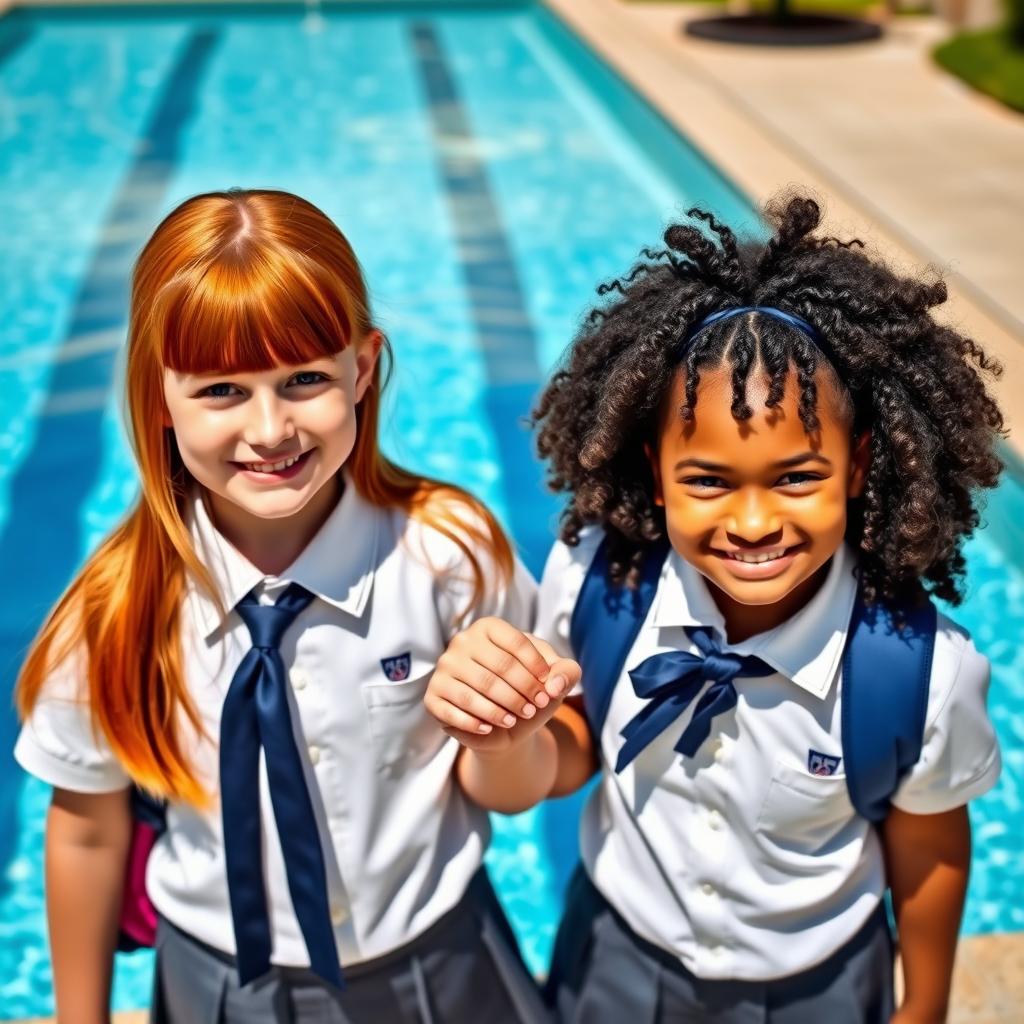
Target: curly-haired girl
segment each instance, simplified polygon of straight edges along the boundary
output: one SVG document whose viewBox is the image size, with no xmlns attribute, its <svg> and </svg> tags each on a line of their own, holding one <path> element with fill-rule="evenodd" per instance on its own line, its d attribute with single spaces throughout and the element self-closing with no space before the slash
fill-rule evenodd
<svg viewBox="0 0 1024 1024">
<path fill-rule="evenodd" d="M 599 289 L 608 298 L 591 314 L 536 409 L 540 452 L 550 461 L 552 486 L 570 498 L 545 574 L 534 638 L 485 618 L 453 641 L 428 689 L 427 706 L 464 744 L 458 775 L 469 796 L 486 806 L 523 806 L 579 787 L 599 765 L 602 777 L 583 814 L 581 869 L 574 879 L 550 977 L 551 998 L 566 1021 L 937 1021 L 944 1018 L 970 857 L 967 802 L 994 785 L 1001 761 L 985 707 L 989 667 L 963 631 L 933 608 L 928 596 L 958 601 L 964 572 L 961 542 L 978 525 L 977 492 L 996 484 L 1001 416 L 983 381 L 999 371 L 974 342 L 932 318 L 945 286 L 899 276 L 853 242 L 822 237 L 816 203 L 796 196 L 770 206 L 771 240 L 744 244 L 710 215 L 696 209 L 625 277 Z M 540 717 L 526 698 L 542 683 L 556 697 L 576 673 L 556 655 L 571 655 L 582 665 L 582 694 Z M 892 942 L 881 896 L 891 887 L 907 986 L 894 1017 Z M 555 668 L 531 677 L 536 648 Z M 482 720 L 500 726 L 485 737 L 473 731 Z M 500 728 L 508 711 L 521 717 L 511 729 Z"/>
</svg>

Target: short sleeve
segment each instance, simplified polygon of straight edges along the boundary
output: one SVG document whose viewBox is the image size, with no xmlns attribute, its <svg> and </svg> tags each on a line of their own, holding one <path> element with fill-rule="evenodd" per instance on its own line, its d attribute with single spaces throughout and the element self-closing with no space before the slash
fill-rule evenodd
<svg viewBox="0 0 1024 1024">
<path fill-rule="evenodd" d="M 565 657 L 574 657 L 570 637 L 570 630 L 573 612 L 589 567 L 604 535 L 600 528 L 590 527 L 581 532 L 579 544 L 571 547 L 560 541 L 553 546 L 544 569 L 538 595 L 537 612 L 533 630 L 534 634 L 550 643 L 557 653 Z"/>
<path fill-rule="evenodd" d="M 46 680 L 32 712 L 23 725 L 14 749 L 15 759 L 27 772 L 56 787 L 80 793 L 100 793 L 118 791 L 131 783 L 98 726 L 94 729 L 88 704 L 81 692 L 80 673 L 82 658 L 73 655 Z"/>
<path fill-rule="evenodd" d="M 934 654 L 931 683 L 922 753 L 917 763 L 901 784 L 892 800 L 895 806 L 911 814 L 937 814 L 961 806 L 990 789 L 998 779 L 1001 763 L 997 739 L 986 706 L 990 677 L 989 661 L 978 652 L 967 633 L 940 614 Z"/>
<path fill-rule="evenodd" d="M 514 556 L 512 576 L 507 585 L 490 589 L 480 606 L 474 611 L 473 619 L 492 615 L 502 619 L 521 630 L 528 630 L 535 616 L 537 589 L 537 583 L 519 558 Z"/>
<path fill-rule="evenodd" d="M 536 581 L 518 557 L 514 555 L 511 575 L 506 580 L 496 564 L 490 551 L 473 541 L 473 533 L 468 531 L 464 536 L 466 543 L 473 544 L 473 554 L 483 575 L 484 592 L 480 600 L 474 603 L 475 590 L 474 573 L 466 551 L 450 537 L 435 529 L 421 524 L 410 524 L 420 530 L 418 545 L 435 578 L 437 608 L 446 642 L 476 619 L 488 616 L 500 617 L 521 630 L 528 630 L 534 619 L 537 589 Z M 473 512 L 464 506 L 456 506 L 457 516 L 468 523 L 479 525 Z"/>
</svg>

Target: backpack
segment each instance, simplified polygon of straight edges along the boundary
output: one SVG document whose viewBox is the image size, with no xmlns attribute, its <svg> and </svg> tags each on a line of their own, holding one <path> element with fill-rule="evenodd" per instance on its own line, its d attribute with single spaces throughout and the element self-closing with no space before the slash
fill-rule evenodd
<svg viewBox="0 0 1024 1024">
<path fill-rule="evenodd" d="M 157 923 L 157 913 L 147 894 L 145 886 L 145 874 L 149 856 L 158 837 L 166 829 L 166 802 L 157 799 L 136 786 L 131 792 L 132 831 L 126 867 L 117 946 L 118 952 L 128 952 L 154 946 Z"/>
<path fill-rule="evenodd" d="M 901 780 L 921 756 L 937 620 L 936 607 L 929 601 L 916 605 L 864 604 L 859 587 L 843 655 L 841 738 L 849 796 L 856 811 L 875 825 L 886 818 L 892 797 Z M 665 538 L 645 552 L 639 587 L 632 589 L 611 583 L 608 573 L 607 537 L 601 543 L 588 570 L 571 619 L 570 642 L 582 669 L 584 709 L 597 744 L 626 659 L 653 603 L 663 565 L 671 547 Z"/>
</svg>

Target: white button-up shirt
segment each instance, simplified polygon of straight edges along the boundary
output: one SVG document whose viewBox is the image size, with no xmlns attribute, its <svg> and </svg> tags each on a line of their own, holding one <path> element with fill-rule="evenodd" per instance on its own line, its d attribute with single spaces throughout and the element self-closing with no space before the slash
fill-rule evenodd
<svg viewBox="0 0 1024 1024">
<path fill-rule="evenodd" d="M 634 691 L 627 673 L 652 654 L 675 649 L 696 652 L 684 628 L 710 625 L 724 644 L 724 622 L 700 573 L 673 552 L 664 565 L 655 600 L 614 691 L 600 740 L 602 776 L 584 811 L 581 829 L 582 858 L 594 883 L 637 934 L 673 954 L 695 975 L 709 979 L 765 980 L 794 974 L 823 960 L 854 935 L 878 903 L 885 886 L 883 858 L 876 830 L 854 811 L 847 790 L 841 740 L 841 661 L 856 590 L 854 553 L 845 548 L 836 554 L 822 588 L 799 613 L 779 627 L 728 648 L 731 652 L 763 658 L 778 674 L 736 681 L 738 706 L 714 718 L 711 736 L 690 760 L 673 750 L 699 698 L 618 776 L 613 772 L 624 726 L 647 704 Z M 1000 770 L 999 748 L 985 708 L 990 669 L 965 632 L 939 615 L 922 754 L 895 794 L 893 804 L 909 813 L 935 814 L 961 805 L 993 786 Z M 568 655 L 571 613 L 602 533 L 590 529 L 576 548 L 555 545 L 541 584 L 536 632 Z M 834 775 L 814 775 L 809 768 L 812 752 L 840 759 Z"/>
<path fill-rule="evenodd" d="M 467 558 L 451 540 L 397 511 L 373 507 L 349 484 L 334 512 L 294 564 L 279 578 L 264 576 L 218 533 L 198 497 L 192 505 L 192 538 L 229 614 L 223 620 L 215 602 L 191 581 L 181 611 L 186 682 L 208 735 L 190 749 L 191 763 L 210 793 L 218 790 L 218 742 L 222 704 L 237 666 L 252 644 L 246 627 L 233 607 L 254 588 L 261 602 L 272 602 L 287 582 L 297 582 L 317 596 L 286 632 L 280 650 L 289 672 L 292 713 L 319 822 L 340 960 L 348 964 L 382 955 L 412 940 L 458 902 L 479 866 L 489 838 L 488 816 L 464 797 L 451 773 L 459 744 L 446 736 L 421 703 L 428 680 L 472 593 Z M 147 874 L 147 890 L 160 914 L 205 943 L 231 954 L 235 949 L 226 875 L 220 802 L 216 799 L 207 810 L 175 803 L 168 808 L 168 828 L 151 853 Z M 15 755 L 25 769 L 55 786 L 82 792 L 114 791 L 130 783 L 102 736 L 93 733 L 73 658 L 50 678 L 17 743 Z M 267 900 L 273 932 L 273 963 L 302 966 L 310 963 L 291 902 L 265 772 L 261 761 L 261 799 Z M 532 619 L 536 584 L 518 562 L 511 586 L 492 596 L 476 614 L 497 614 L 524 628 Z"/>
</svg>

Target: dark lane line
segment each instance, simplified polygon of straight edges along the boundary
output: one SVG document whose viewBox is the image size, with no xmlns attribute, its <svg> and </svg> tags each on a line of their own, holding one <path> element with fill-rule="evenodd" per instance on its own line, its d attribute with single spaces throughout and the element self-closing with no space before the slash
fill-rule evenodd
<svg viewBox="0 0 1024 1024">
<path fill-rule="evenodd" d="M 540 465 L 532 454 L 531 441 L 522 421 L 531 406 L 541 380 L 536 336 L 529 316 L 515 262 L 487 176 L 486 168 L 477 150 L 472 127 L 438 34 L 429 22 L 414 22 L 410 29 L 411 41 L 428 107 L 437 155 L 472 315 L 487 378 L 484 406 L 497 444 L 509 526 L 529 567 L 538 574 L 551 543 L 550 518 L 553 501 L 544 495 Z"/>
<path fill-rule="evenodd" d="M 486 170 L 473 145 L 472 129 L 435 30 L 427 22 L 412 25 L 412 37 L 431 114 L 436 148 L 488 382 L 485 406 L 498 447 L 502 480 L 510 527 L 526 564 L 538 578 L 550 547 L 556 501 L 543 492 L 541 466 L 532 453 L 531 442 L 521 423 L 535 396 L 541 380 L 536 337 L 531 325 L 513 256 L 487 179 Z M 561 897 L 577 858 L 577 820 L 590 786 L 579 793 L 539 806 L 538 835 L 552 873 L 552 889 Z"/>
<path fill-rule="evenodd" d="M 31 21 L 19 10 L 8 11 L 5 15 L 0 15 L 0 68 L 27 44 L 35 34 L 35 28 Z"/>
<path fill-rule="evenodd" d="M 7 708 L 0 712 L 0 877 L 7 878 L 6 868 L 17 837 L 15 818 L 22 777 L 11 757 L 17 726 L 10 699 L 19 664 L 45 613 L 66 586 L 80 562 L 83 544 L 80 527 L 81 507 L 95 485 L 103 459 L 102 423 L 113 384 L 113 372 L 126 322 L 131 263 L 154 227 L 179 155 L 182 132 L 195 113 L 197 97 L 221 33 L 206 27 L 189 35 L 162 85 L 158 100 L 139 140 L 138 155 L 119 186 L 79 291 L 66 335 L 52 357 L 54 368 L 34 440 L 10 483 L 10 515 L 0 536 L 0 566 L 11 585 L 0 594 L 0 690 Z M 9 883 L 0 882 L 0 897 Z"/>
</svg>

